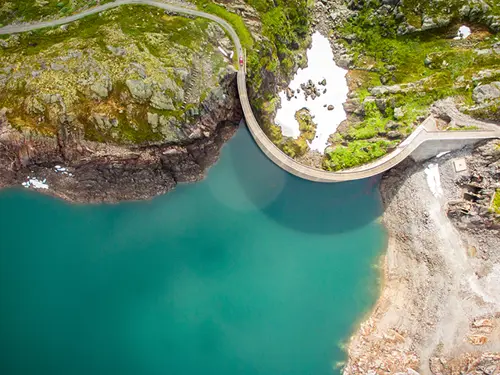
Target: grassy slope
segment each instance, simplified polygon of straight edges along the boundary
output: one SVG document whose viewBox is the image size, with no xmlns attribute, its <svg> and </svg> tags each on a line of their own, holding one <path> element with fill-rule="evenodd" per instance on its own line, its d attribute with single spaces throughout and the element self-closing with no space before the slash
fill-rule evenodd
<svg viewBox="0 0 500 375">
<path fill-rule="evenodd" d="M 263 36 L 267 39 L 262 42 L 259 53 L 255 53 L 249 56 L 248 66 L 251 82 L 251 91 L 260 95 L 254 97 L 253 104 L 258 111 L 262 128 L 271 140 L 285 152 L 292 156 L 293 152 L 288 152 L 290 140 L 284 139 L 280 128 L 275 124 L 272 116 L 275 112 L 277 101 L 277 93 L 264 86 L 263 79 L 267 73 L 271 73 L 278 77 L 278 84 L 288 81 L 298 64 L 297 53 L 305 49 L 310 28 L 311 6 L 312 0 L 246 0 L 246 2 L 257 10 L 261 18 Z M 296 148 L 302 147 L 300 140 Z"/>
</svg>

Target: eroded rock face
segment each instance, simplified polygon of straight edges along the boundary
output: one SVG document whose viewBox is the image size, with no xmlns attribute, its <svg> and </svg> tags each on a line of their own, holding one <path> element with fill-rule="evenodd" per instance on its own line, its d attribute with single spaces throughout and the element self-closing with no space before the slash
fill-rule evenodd
<svg viewBox="0 0 500 375">
<path fill-rule="evenodd" d="M 421 163 L 408 160 L 384 174 L 381 184 L 381 194 L 384 205 L 383 222 L 389 233 L 389 245 L 383 261 L 384 282 L 381 295 L 369 318 L 362 323 L 348 345 L 349 359 L 344 369 L 344 375 L 376 375 L 413 374 L 457 375 L 467 374 L 476 375 L 495 374 L 500 366 L 500 301 L 496 282 L 500 269 L 500 255 L 498 251 L 499 231 L 497 227 L 484 225 L 480 222 L 469 227 L 460 220 L 449 219 L 449 208 L 466 192 L 456 184 L 461 175 L 455 171 L 454 160 L 465 158 L 469 171 L 461 173 L 478 177 L 484 183 L 476 191 L 479 196 L 498 180 L 498 140 L 480 143 L 474 147 L 458 151 Z M 427 171 L 430 164 L 438 167 L 442 192 L 433 194 Z M 477 188 L 476 183 L 468 187 Z"/>
<path fill-rule="evenodd" d="M 152 95 L 153 93 L 151 85 L 148 84 L 142 80 L 127 80 L 126 83 L 127 86 L 134 99 L 136 99 L 143 102 L 148 100 Z"/>
<path fill-rule="evenodd" d="M 8 119 L 8 109 L 4 108 L 0 111 L 0 188 L 20 184 L 30 175 L 46 180 L 49 188 L 46 192 L 73 202 L 92 203 L 147 199 L 169 192 L 180 182 L 193 182 L 203 179 L 206 170 L 217 160 L 221 147 L 234 133 L 242 115 L 237 93 L 235 74 L 228 74 L 219 88 L 202 103 L 202 108 L 186 127 L 176 119 L 153 113 L 147 113 L 147 120 L 150 126 L 162 136 L 163 140 L 151 146 L 118 145 L 86 141 L 77 117 L 66 115 L 59 119 L 64 123 L 56 138 L 27 131 L 19 131 L 12 127 Z M 119 125 L 119 120 L 104 113 L 94 112 L 90 116 L 90 121 L 103 132 L 112 131 Z M 56 170 L 55 165 L 64 166 L 65 174 Z M 36 109 L 37 105 L 30 102 L 29 106 Z"/>
</svg>

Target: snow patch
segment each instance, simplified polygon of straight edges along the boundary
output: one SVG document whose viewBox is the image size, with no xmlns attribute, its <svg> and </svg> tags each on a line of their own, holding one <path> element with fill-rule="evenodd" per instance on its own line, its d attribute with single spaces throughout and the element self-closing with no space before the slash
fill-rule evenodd
<svg viewBox="0 0 500 375">
<path fill-rule="evenodd" d="M 468 26 L 462 25 L 459 29 L 457 33 L 457 36 L 453 39 L 458 40 L 465 39 L 469 36 L 471 35 L 471 30 Z"/>
<path fill-rule="evenodd" d="M 452 151 L 444 151 L 446 152 L 441 152 L 436 155 L 436 158 L 439 158 L 450 153 Z"/>
<path fill-rule="evenodd" d="M 282 128 L 283 135 L 295 138 L 300 137 L 299 125 L 295 117 L 296 112 L 303 108 L 308 108 L 314 121 L 317 125 L 316 137 L 309 145 L 311 149 L 324 153 L 330 135 L 334 133 L 341 122 L 347 118 L 342 105 L 347 99 L 348 89 L 346 78 L 347 70 L 338 67 L 335 63 L 332 50 L 328 39 L 316 31 L 312 37 L 311 48 L 307 51 L 308 65 L 305 69 L 299 69 L 289 86 L 293 90 L 300 90 L 296 97 L 288 101 L 286 95 L 286 91 L 282 91 L 279 95 L 281 100 L 281 106 L 278 110 L 275 119 L 275 123 Z M 319 86 L 322 95 L 314 100 L 310 98 L 306 100 L 300 87 L 301 83 L 307 83 L 310 78 L 316 84 L 326 78 L 326 86 Z M 330 111 L 324 105 L 333 105 L 334 109 Z M 323 94 L 325 87 L 328 91 Z"/>
<path fill-rule="evenodd" d="M 46 185 L 46 179 L 43 179 L 41 182 L 39 178 L 27 176 L 27 181 L 22 183 L 22 187 L 23 186 L 26 188 L 43 189 L 48 189 L 49 187 L 47 183 Z"/>
<path fill-rule="evenodd" d="M 427 179 L 427 183 L 433 195 L 438 198 L 443 196 L 443 191 L 440 178 L 439 166 L 436 164 L 429 164 L 425 170 L 426 177 Z"/>
<path fill-rule="evenodd" d="M 65 167 L 59 166 L 61 165 L 56 165 L 54 168 L 56 173 L 59 173 L 65 175 L 73 176 L 73 174 L 68 172 L 68 169 Z"/>
</svg>

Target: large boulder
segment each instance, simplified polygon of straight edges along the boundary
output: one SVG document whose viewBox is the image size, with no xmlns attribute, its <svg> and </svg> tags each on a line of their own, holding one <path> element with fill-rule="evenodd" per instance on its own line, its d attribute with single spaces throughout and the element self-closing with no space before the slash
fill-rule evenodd
<svg viewBox="0 0 500 375">
<path fill-rule="evenodd" d="M 344 104 L 343 102 L 343 107 L 346 113 L 357 113 L 361 111 L 362 109 L 362 105 L 359 99 L 348 99 Z"/>
<path fill-rule="evenodd" d="M 151 98 L 150 102 L 152 107 L 161 110 L 174 110 L 175 108 L 173 104 L 173 102 L 171 98 L 162 92 L 156 91 Z"/>
<path fill-rule="evenodd" d="M 481 85 L 475 88 L 473 92 L 473 98 L 476 103 L 482 103 L 499 98 L 500 98 L 500 82 L 496 81 L 498 82 L 493 82 L 489 84 Z"/>
<path fill-rule="evenodd" d="M 92 113 L 90 118 L 91 120 L 96 126 L 99 130 L 105 131 L 109 131 L 111 128 L 116 127 L 120 124 L 119 123 L 117 119 L 108 117 L 106 114 L 96 113 Z"/>
<path fill-rule="evenodd" d="M 126 84 L 130 92 L 135 99 L 142 102 L 146 101 L 152 96 L 153 92 L 151 86 L 142 80 L 132 80 L 128 79 L 130 80 L 126 80 Z"/>
<path fill-rule="evenodd" d="M 106 76 L 104 76 L 90 85 L 90 89 L 92 92 L 93 96 L 97 99 L 103 99 L 108 97 L 113 88 L 112 83 L 110 78 Z"/>
</svg>

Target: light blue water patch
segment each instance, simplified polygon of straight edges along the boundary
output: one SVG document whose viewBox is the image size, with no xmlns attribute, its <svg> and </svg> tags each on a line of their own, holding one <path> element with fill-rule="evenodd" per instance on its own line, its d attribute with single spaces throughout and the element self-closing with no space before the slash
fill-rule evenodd
<svg viewBox="0 0 500 375">
<path fill-rule="evenodd" d="M 337 374 L 332 365 L 346 357 L 338 344 L 347 339 L 355 324 L 373 303 L 377 292 L 377 273 L 372 266 L 385 246 L 385 235 L 376 220 L 382 211 L 376 184 L 373 180 L 339 184 L 316 184 L 301 180 L 282 171 L 261 154 L 244 128 L 223 150 L 220 162 L 210 170 L 206 180 L 197 184 L 182 186 L 172 193 L 149 202 L 124 203 L 119 205 L 77 206 L 21 189 L 0 192 L 0 371 L 1 375 L 67 375 L 118 374 L 122 375 L 277 374 Z"/>
</svg>

